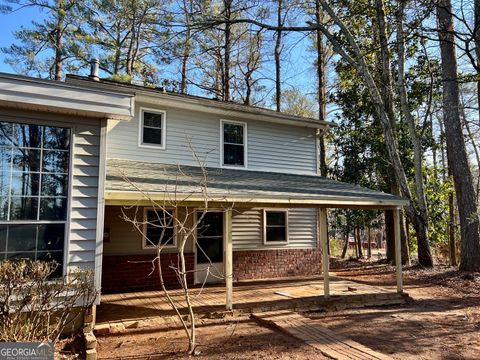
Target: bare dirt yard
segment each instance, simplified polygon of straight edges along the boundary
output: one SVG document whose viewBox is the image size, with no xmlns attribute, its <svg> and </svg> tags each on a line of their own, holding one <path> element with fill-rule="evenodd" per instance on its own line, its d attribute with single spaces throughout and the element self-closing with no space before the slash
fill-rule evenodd
<svg viewBox="0 0 480 360">
<path fill-rule="evenodd" d="M 397 359 L 473 359 L 480 359 L 480 274 L 462 274 L 454 269 L 440 266 L 432 270 L 409 268 L 404 271 L 405 290 L 414 300 L 405 305 L 347 310 L 328 313 L 305 313 L 309 318 L 322 319 L 323 325 L 368 347 Z M 198 329 L 198 359 L 326 359 L 319 351 L 284 334 L 258 325 L 246 316 L 232 320 L 218 319 L 201 319 Z M 180 329 L 167 329 L 143 328 L 98 338 L 97 354 L 103 359 L 186 359 L 186 338 Z M 376 263 L 348 262 L 333 262 L 332 271 L 338 276 L 373 285 L 395 285 L 394 267 Z"/>
</svg>

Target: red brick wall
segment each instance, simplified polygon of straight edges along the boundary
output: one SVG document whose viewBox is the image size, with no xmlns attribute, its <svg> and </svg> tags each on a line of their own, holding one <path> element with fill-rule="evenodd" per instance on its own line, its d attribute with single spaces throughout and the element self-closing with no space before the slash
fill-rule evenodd
<svg viewBox="0 0 480 360">
<path fill-rule="evenodd" d="M 135 291 L 160 290 L 160 283 L 157 269 L 149 276 L 152 271 L 152 265 L 151 261 L 155 258 L 155 255 L 149 254 L 143 255 L 120 255 L 122 256 L 106 255 L 103 258 L 102 271 L 102 293 L 109 293 Z M 162 271 L 165 284 L 169 287 L 178 287 L 179 285 L 175 272 L 168 267 L 171 265 L 177 267 L 178 256 L 174 253 L 172 254 L 166 253 L 162 255 Z M 186 265 L 187 271 L 192 271 L 194 266 L 194 254 L 185 254 Z M 188 272 L 188 282 L 193 285 L 193 272 Z"/>
<path fill-rule="evenodd" d="M 283 250 L 263 250 L 233 251 L 233 274 L 234 280 L 261 279 L 295 276 L 308 276 L 321 274 L 321 252 L 317 249 L 287 249 Z"/>
<path fill-rule="evenodd" d="M 264 279 L 294 276 L 308 276 L 321 274 L 321 252 L 317 249 L 287 249 L 283 250 L 257 250 L 233 251 L 233 272 L 234 280 Z M 157 269 L 149 276 L 152 269 L 151 261 L 156 255 L 133 255 L 111 256 L 106 255 L 103 259 L 102 272 L 102 293 L 155 290 L 160 289 Z M 179 287 L 178 281 L 174 272 L 168 266 L 177 264 L 177 254 L 162 254 L 162 264 L 164 280 L 167 287 Z M 187 270 L 194 270 L 194 254 L 185 254 Z M 188 278 L 189 284 L 193 284 L 193 273 L 189 271 Z"/>
</svg>

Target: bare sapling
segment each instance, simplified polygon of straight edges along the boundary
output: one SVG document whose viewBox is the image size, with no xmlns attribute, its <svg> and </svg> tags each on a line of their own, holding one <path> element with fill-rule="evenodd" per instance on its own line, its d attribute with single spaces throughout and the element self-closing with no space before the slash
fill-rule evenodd
<svg viewBox="0 0 480 360">
<path fill-rule="evenodd" d="M 188 354 L 196 354 L 196 324 L 192 296 L 200 296 L 208 276 L 224 279 L 222 271 L 212 271 L 214 265 L 205 250 L 200 247 L 197 240 L 197 230 L 202 231 L 201 227 L 202 221 L 209 210 L 211 201 L 208 191 L 208 170 L 206 166 L 206 159 L 199 159 L 189 141 L 188 144 L 197 165 L 195 173 L 188 173 L 178 165 L 169 174 L 165 173 L 165 178 L 172 180 L 166 181 L 162 191 L 152 192 L 141 187 L 122 173 L 124 180 L 139 194 L 139 200 L 133 205 L 122 208 L 122 219 L 132 224 L 150 246 L 156 250 L 156 257 L 151 261 L 152 271 L 150 275 L 158 272 L 160 287 L 166 298 L 179 320 L 188 338 Z M 189 280 L 194 274 L 194 270 L 188 269 L 185 256 L 186 248 L 190 249 L 192 245 L 208 259 L 208 265 L 206 269 L 198 270 L 206 273 L 204 280 L 198 294 L 193 295 L 189 288 Z M 165 283 L 164 276 L 165 266 L 162 268 L 162 255 L 175 244 L 178 255 L 177 264 L 169 264 L 167 268 L 174 272 L 182 291 L 183 297 L 181 301 L 173 297 L 171 291 Z M 188 183 L 188 192 L 179 184 Z M 149 209 L 148 216 L 144 217 L 143 212 L 145 208 Z M 135 209 L 133 216 L 128 210 Z"/>
</svg>

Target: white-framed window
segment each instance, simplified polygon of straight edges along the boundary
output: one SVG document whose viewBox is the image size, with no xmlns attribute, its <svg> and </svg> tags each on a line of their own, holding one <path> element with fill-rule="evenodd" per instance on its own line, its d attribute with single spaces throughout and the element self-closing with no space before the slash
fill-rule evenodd
<svg viewBox="0 0 480 360">
<path fill-rule="evenodd" d="M 175 215 L 174 210 L 168 210 L 164 211 L 160 209 L 148 208 L 144 208 L 143 240 L 142 249 L 148 249 L 155 248 L 161 244 L 164 248 L 176 248 L 176 230 L 174 218 Z"/>
<path fill-rule="evenodd" d="M 264 229 L 264 245 L 271 245 L 280 244 L 278 245 L 288 244 L 288 210 L 277 209 L 267 210 L 265 208 L 263 221 Z"/>
<path fill-rule="evenodd" d="M 226 167 L 240 167 L 247 168 L 247 124 L 244 122 L 221 120 L 220 123 L 221 142 L 220 146 L 221 152 L 221 166 Z"/>
<path fill-rule="evenodd" d="M 139 108 L 139 146 L 144 147 L 149 147 L 159 149 L 165 149 L 166 143 L 166 111 L 146 108 Z"/>
<path fill-rule="evenodd" d="M 0 122 L 0 260 L 26 258 L 34 260 L 56 261 L 59 265 L 53 275 L 63 275 L 64 254 L 68 217 L 67 213 L 68 205 L 71 143 L 71 132 L 69 128 L 20 123 Z"/>
</svg>

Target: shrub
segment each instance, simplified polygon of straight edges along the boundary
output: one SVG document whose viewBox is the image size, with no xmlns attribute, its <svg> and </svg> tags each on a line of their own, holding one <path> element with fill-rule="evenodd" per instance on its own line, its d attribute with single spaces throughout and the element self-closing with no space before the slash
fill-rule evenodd
<svg viewBox="0 0 480 360">
<path fill-rule="evenodd" d="M 79 311 L 92 305 L 96 295 L 93 279 L 93 273 L 89 271 L 76 270 L 63 277 L 53 277 L 59 264 L 48 262 L 25 260 L 11 261 L 7 260 L 0 263 L 0 341 L 57 341 L 66 326 L 72 323 L 84 311 Z"/>
</svg>

